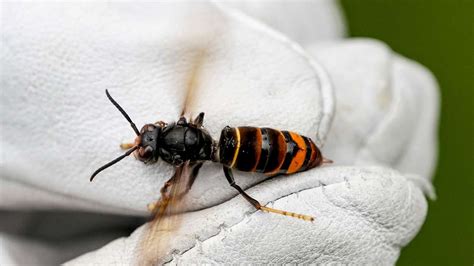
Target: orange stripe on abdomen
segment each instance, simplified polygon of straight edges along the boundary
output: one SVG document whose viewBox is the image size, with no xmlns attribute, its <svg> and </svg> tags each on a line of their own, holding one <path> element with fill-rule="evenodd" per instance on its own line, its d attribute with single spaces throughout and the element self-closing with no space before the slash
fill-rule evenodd
<svg viewBox="0 0 474 266">
<path fill-rule="evenodd" d="M 297 152 L 292 159 L 287 171 L 286 172 L 287 174 L 291 174 L 296 172 L 299 171 L 304 164 L 307 151 L 305 142 L 302 136 L 298 134 L 293 132 L 289 132 L 290 135 L 294 143 L 296 143 L 298 150 Z"/>
</svg>

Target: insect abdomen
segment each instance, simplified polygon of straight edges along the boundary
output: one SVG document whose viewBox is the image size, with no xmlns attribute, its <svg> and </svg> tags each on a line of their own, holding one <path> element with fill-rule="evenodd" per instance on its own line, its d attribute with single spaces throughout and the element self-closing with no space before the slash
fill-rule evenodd
<svg viewBox="0 0 474 266">
<path fill-rule="evenodd" d="M 322 158 L 321 153 L 314 143 L 308 138 L 293 132 L 285 131 L 281 131 L 269 128 L 243 127 L 232 128 L 227 127 L 222 130 L 219 143 L 219 159 L 221 163 L 229 167 L 248 172 L 261 172 L 272 175 L 275 174 L 290 174 L 306 170 L 317 166 L 322 163 Z"/>
</svg>

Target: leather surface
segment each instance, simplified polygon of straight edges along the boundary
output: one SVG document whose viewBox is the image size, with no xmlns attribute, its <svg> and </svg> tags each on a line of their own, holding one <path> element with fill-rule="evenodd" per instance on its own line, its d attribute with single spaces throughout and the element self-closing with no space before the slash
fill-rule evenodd
<svg viewBox="0 0 474 266">
<path fill-rule="evenodd" d="M 202 111 L 206 113 L 204 125 L 216 139 L 224 126 L 266 126 L 295 131 L 312 138 L 335 163 L 303 173 L 266 180 L 263 175 L 235 172 L 236 181 L 263 204 L 316 217 L 313 223 L 256 211 L 227 183 L 219 165 L 206 163 L 186 200 L 186 213 L 180 215 L 182 226 L 172 233 L 172 239 L 159 262 L 184 263 L 319 263 L 394 264 L 401 248 L 410 242 L 424 222 L 428 206 L 424 194 L 434 197 L 431 179 L 436 160 L 436 132 L 439 98 L 436 81 L 424 67 L 396 54 L 381 42 L 367 39 L 341 39 L 344 32 L 342 19 L 336 5 L 330 1 L 317 1 L 294 6 L 270 8 L 252 2 L 179 4 L 145 3 L 139 4 L 3 4 L 1 64 L 1 181 L 0 207 L 5 210 L 84 210 L 125 215 L 146 215 L 146 204 L 157 200 L 159 188 L 172 174 L 173 168 L 161 162 L 147 166 L 131 157 L 100 174 L 92 184 L 87 179 L 95 169 L 122 153 L 118 144 L 134 139 L 134 133 L 120 114 L 107 100 L 103 91 L 107 88 L 138 125 L 159 120 L 175 121 L 183 109 L 191 116 Z M 53 245 L 2 232 L 2 262 L 22 264 L 32 261 L 47 265 L 82 254 L 85 246 L 93 250 L 116 235 L 81 235 L 70 240 L 79 248 Z M 129 264 L 136 260 L 136 246 L 144 229 L 142 225 L 130 237 L 118 238 L 101 248 L 72 260 L 68 264 Z M 290 23 L 285 23 L 280 19 L 287 9 Z M 314 9 L 326 15 L 312 17 Z M 313 23 L 315 27 L 299 27 Z"/>
</svg>

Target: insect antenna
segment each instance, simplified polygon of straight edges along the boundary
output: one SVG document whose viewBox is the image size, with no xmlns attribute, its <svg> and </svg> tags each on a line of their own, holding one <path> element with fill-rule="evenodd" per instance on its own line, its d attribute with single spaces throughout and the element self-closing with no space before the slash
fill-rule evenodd
<svg viewBox="0 0 474 266">
<path fill-rule="evenodd" d="M 118 157 L 110 162 L 97 169 L 91 176 L 90 178 L 90 182 L 92 182 L 95 176 L 102 171 L 107 168 L 115 164 L 124 158 L 128 156 L 137 149 L 138 149 L 138 146 L 134 146 L 134 147 L 130 149 L 122 155 Z"/>
<path fill-rule="evenodd" d="M 140 134 L 138 129 L 131 119 L 121 106 L 112 98 L 107 89 L 105 91 L 108 98 L 112 103 L 122 114 L 127 120 L 130 124 L 130 125 L 135 132 L 138 137 Z"/>
</svg>

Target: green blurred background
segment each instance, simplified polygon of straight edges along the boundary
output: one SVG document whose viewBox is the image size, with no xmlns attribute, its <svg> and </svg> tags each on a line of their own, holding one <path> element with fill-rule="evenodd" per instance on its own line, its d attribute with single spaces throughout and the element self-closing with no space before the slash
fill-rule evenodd
<svg viewBox="0 0 474 266">
<path fill-rule="evenodd" d="M 434 182 L 438 199 L 429 203 L 429 210 L 426 222 L 417 236 L 403 251 L 397 265 L 474 265 L 473 219 L 473 186 L 474 170 L 473 152 L 474 146 L 473 129 L 474 119 L 473 115 L 474 93 L 474 1 L 462 0 L 453 1 L 447 0 L 400 0 L 341 0 L 351 36 L 362 36 L 375 38 L 386 42 L 395 51 L 424 65 L 432 71 L 438 80 L 441 91 L 442 104 L 441 117 L 439 129 L 439 153 L 438 166 Z"/>
</svg>

